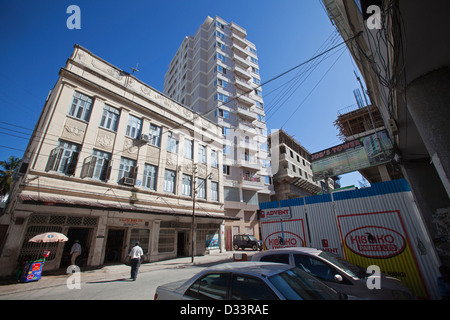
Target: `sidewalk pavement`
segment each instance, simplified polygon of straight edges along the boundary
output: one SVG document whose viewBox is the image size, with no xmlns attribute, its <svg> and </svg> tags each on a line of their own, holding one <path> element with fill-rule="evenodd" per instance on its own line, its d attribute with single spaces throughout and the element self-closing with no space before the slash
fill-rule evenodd
<svg viewBox="0 0 450 320">
<path fill-rule="evenodd" d="M 185 257 L 146 263 L 141 264 L 139 271 L 141 273 L 164 269 L 174 269 L 195 266 L 202 266 L 207 267 L 216 264 L 234 261 L 234 253 L 239 254 L 243 253 L 247 255 L 248 260 L 251 260 L 251 256 L 257 252 L 251 251 L 241 251 L 237 252 L 229 251 L 219 253 L 212 253 L 207 255 L 194 257 L 194 261 L 192 264 L 192 257 Z M 43 273 L 40 280 L 26 283 L 20 283 L 10 280 L 0 282 L 0 300 L 3 295 L 37 289 L 66 285 L 67 278 L 71 275 L 60 270 L 59 272 L 49 271 Z M 124 264 L 112 265 L 102 266 L 98 268 L 81 269 L 81 282 L 92 281 L 105 281 L 120 278 L 129 278 L 130 274 L 130 267 Z"/>
</svg>

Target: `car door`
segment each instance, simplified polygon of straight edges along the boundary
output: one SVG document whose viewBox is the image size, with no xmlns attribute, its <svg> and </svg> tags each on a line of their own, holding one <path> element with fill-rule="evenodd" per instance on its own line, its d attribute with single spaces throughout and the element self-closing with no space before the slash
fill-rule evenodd
<svg viewBox="0 0 450 320">
<path fill-rule="evenodd" d="M 262 279 L 253 276 L 240 274 L 233 274 L 231 284 L 230 300 L 279 300 L 278 296 L 275 293 Z"/>
<path fill-rule="evenodd" d="M 228 296 L 228 292 L 229 282 L 231 275 L 230 273 L 225 273 L 219 272 L 217 273 L 210 273 L 203 276 L 194 282 L 186 291 L 184 295 L 187 299 L 204 300 L 226 300 Z"/>
<path fill-rule="evenodd" d="M 322 260 L 312 256 L 308 255 L 298 254 L 293 255 L 295 266 L 302 270 L 307 272 L 314 276 L 323 281 L 331 287 L 340 292 L 347 294 L 352 294 L 352 282 L 347 279 L 347 276 L 337 270 L 334 266 L 329 264 Z M 336 279 L 336 275 L 342 276 L 340 281 Z"/>
</svg>

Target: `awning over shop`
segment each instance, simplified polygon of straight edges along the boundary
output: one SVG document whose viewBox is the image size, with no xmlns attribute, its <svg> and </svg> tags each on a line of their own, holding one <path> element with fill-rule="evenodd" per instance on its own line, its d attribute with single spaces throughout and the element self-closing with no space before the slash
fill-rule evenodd
<svg viewBox="0 0 450 320">
<path fill-rule="evenodd" d="M 49 206 L 76 207 L 103 210 L 117 211 L 139 213 L 160 215 L 181 216 L 192 216 L 192 211 L 188 210 L 178 210 L 168 207 L 168 210 L 157 209 L 149 207 L 119 203 L 112 203 L 98 202 L 77 199 L 73 199 L 58 197 L 41 196 L 26 194 L 19 194 L 19 200 L 24 204 L 29 204 Z M 239 218 L 227 216 L 217 213 L 211 213 L 200 207 L 198 207 L 195 212 L 195 216 L 201 218 L 208 218 L 228 220 L 239 220 Z"/>
</svg>

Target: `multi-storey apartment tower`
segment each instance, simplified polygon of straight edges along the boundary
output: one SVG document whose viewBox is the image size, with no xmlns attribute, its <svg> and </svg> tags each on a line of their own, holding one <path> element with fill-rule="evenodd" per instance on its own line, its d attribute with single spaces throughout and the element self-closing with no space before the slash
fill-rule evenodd
<svg viewBox="0 0 450 320">
<path fill-rule="evenodd" d="M 171 62 L 165 77 L 163 92 L 170 97 L 215 122 L 222 128 L 223 147 L 224 198 L 226 214 L 232 216 L 241 218 L 239 223 L 234 221 L 228 224 L 226 228 L 227 246 L 231 246 L 231 236 L 238 233 L 259 234 L 256 211 L 260 202 L 268 201 L 273 190 L 270 157 L 267 141 L 267 130 L 262 93 L 260 71 L 256 46 L 248 40 L 246 30 L 233 22 L 229 23 L 218 17 L 207 17 L 194 36 L 186 36 Z"/>
</svg>

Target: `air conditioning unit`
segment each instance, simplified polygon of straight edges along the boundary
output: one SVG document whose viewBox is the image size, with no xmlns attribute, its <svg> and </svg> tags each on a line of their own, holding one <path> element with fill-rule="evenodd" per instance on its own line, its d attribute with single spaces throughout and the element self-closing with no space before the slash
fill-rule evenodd
<svg viewBox="0 0 450 320">
<path fill-rule="evenodd" d="M 141 141 L 148 142 L 150 141 L 150 136 L 147 134 L 141 134 L 140 139 Z"/>
<path fill-rule="evenodd" d="M 135 184 L 135 180 L 132 178 L 127 177 L 123 177 L 121 180 L 121 184 L 123 185 L 132 186 Z"/>
</svg>

